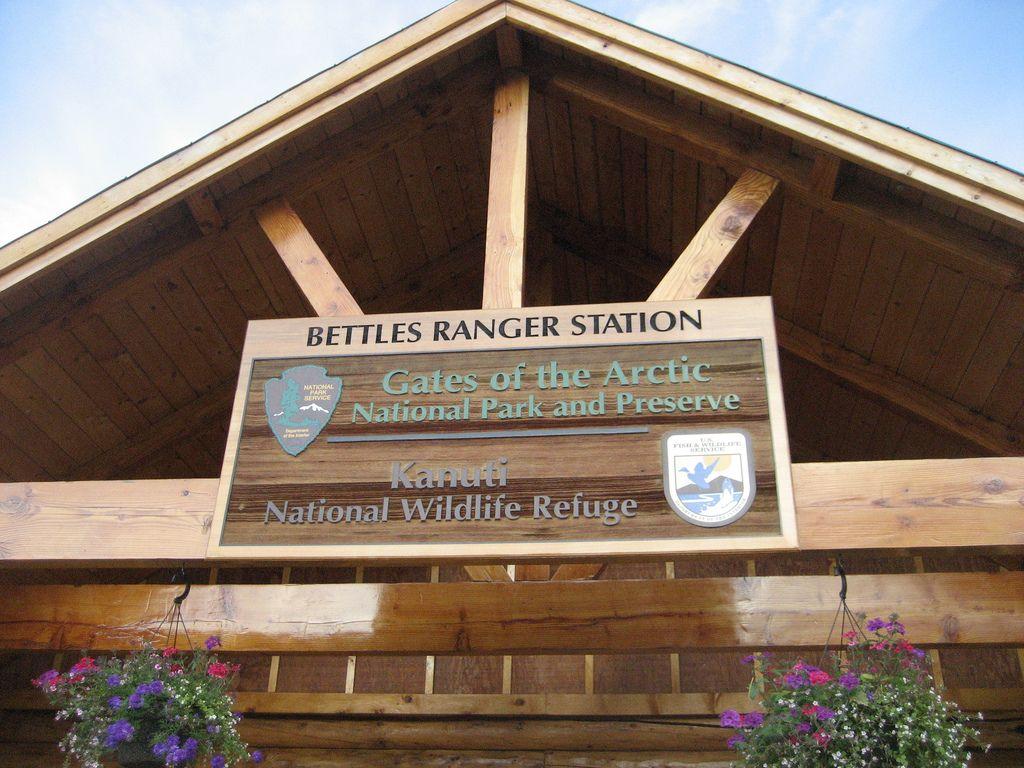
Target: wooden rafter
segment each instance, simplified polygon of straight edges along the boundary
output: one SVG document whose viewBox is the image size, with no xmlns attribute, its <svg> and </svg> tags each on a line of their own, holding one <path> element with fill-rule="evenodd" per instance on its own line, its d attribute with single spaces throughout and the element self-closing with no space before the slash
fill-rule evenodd
<svg viewBox="0 0 1024 768">
<path fill-rule="evenodd" d="M 196 635 L 217 634 L 228 651 L 337 653 L 462 654 L 601 652 L 670 652 L 681 648 L 818 647 L 835 614 L 835 578 L 831 576 L 768 577 L 484 584 L 470 582 L 374 584 L 194 585 L 189 595 L 190 617 Z M 930 645 L 1012 645 L 1024 643 L 1024 572 L 857 575 L 848 578 L 859 609 L 876 616 L 896 611 L 913 631 L 913 642 Z M 0 648 L 125 650 L 137 647 L 140 639 L 156 640 L 161 622 L 178 590 L 175 586 L 135 585 L 7 586 L 0 594 Z M 970 601 L 970 611 L 961 610 L 965 599 Z"/>
<path fill-rule="evenodd" d="M 738 175 L 749 167 L 775 177 L 786 185 L 787 194 L 794 194 L 835 217 L 878 232 L 880 226 L 928 246 L 930 258 L 957 271 L 969 271 L 972 275 L 998 286 L 1017 287 L 1024 283 L 1024 259 L 1018 246 L 982 232 L 959 221 L 877 192 L 850 178 L 834 188 L 834 198 L 827 196 L 833 160 L 826 158 L 816 161 L 798 157 L 731 127 L 716 122 L 593 71 L 534 55 L 527 63 L 535 88 L 553 97 L 567 99 L 579 105 L 584 113 L 627 129 L 658 144 L 719 165 Z"/>
<path fill-rule="evenodd" d="M 953 434 L 986 452 L 996 455 L 1019 455 L 1024 449 L 1024 434 L 974 412 L 959 403 L 897 373 L 838 346 L 788 321 L 777 318 L 776 325 L 779 346 L 784 350 L 854 385 L 857 389 L 945 432 Z"/>
<path fill-rule="evenodd" d="M 209 187 L 204 187 L 189 195 L 185 200 L 187 206 L 201 233 L 207 235 L 224 227 L 225 222 L 214 199 Z"/>
<path fill-rule="evenodd" d="M 169 414 L 149 427 L 141 439 L 127 441 L 114 446 L 74 469 L 71 479 L 106 479 L 129 474 L 133 468 L 144 466 L 148 460 L 166 448 L 177 444 L 217 418 L 226 418 L 231 407 L 235 390 L 235 380 L 229 380 L 204 393 L 191 402 Z"/>
<path fill-rule="evenodd" d="M 776 179 L 754 170 L 747 170 L 740 177 L 723 199 L 712 212 L 650 295 L 648 301 L 688 300 L 705 296 L 714 286 L 720 273 L 735 251 L 735 247 L 757 214 L 773 193 L 778 183 Z"/>
<path fill-rule="evenodd" d="M 527 123 L 529 99 L 529 79 L 525 74 L 512 72 L 495 89 L 488 200 L 483 303 L 484 309 L 513 308 L 522 306 L 526 211 L 527 146 Z"/>
<path fill-rule="evenodd" d="M 1024 448 L 1024 433 L 989 419 L 950 398 L 929 390 L 924 386 L 838 346 L 782 318 L 777 318 L 777 337 L 780 348 L 850 383 L 865 393 L 942 430 L 951 433 L 992 455 L 1019 455 Z M 541 211 L 541 221 L 555 234 L 576 245 L 578 256 L 589 259 L 606 259 L 641 280 L 654 284 L 658 270 L 657 261 L 642 249 L 548 208 Z"/>
<path fill-rule="evenodd" d="M 458 48 L 502 23 L 506 16 L 504 4 L 498 0 L 467 0 L 449 6 L 316 76 L 74 208 L 53 221 L 0 248 L 0 291 L 28 277 L 118 230 L 139 217 L 179 200 L 249 157 L 385 83 Z"/>
<path fill-rule="evenodd" d="M 793 464 L 794 492 L 800 542 L 803 550 L 900 549 L 927 547 L 995 547 L 1024 545 L 1020 498 L 1024 495 L 1024 458 L 986 458 L 976 459 Z M 204 561 L 210 520 L 214 510 L 217 478 L 174 481 L 128 481 L 0 484 L 0 509 L 14 513 L 0 516 L 0 563 L 27 565 L 55 562 L 96 564 L 113 561 L 163 562 L 177 560 Z M 560 565 L 552 580 L 568 580 L 593 577 L 592 565 Z M 503 566 L 468 566 L 478 580 L 511 581 Z"/>
<path fill-rule="evenodd" d="M 264 205 L 257 212 L 257 220 L 290 273 L 318 316 L 359 315 L 363 311 L 288 201 L 282 198 Z"/>
<path fill-rule="evenodd" d="M 1024 223 L 1024 192 L 1022 175 L 970 157 L 964 153 L 741 67 L 577 5 L 556 0 L 510 0 L 507 12 L 508 21 L 526 31 L 678 90 L 685 91 L 714 105 L 738 111 L 799 140 L 927 190 L 1018 226 Z"/>
</svg>

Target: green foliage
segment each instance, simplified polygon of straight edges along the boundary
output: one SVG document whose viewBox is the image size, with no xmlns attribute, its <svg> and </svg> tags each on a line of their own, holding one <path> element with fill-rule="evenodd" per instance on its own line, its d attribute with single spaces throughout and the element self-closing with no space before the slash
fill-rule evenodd
<svg viewBox="0 0 1024 768">
<path fill-rule="evenodd" d="M 56 720 L 71 720 L 71 727 L 59 745 L 66 754 L 65 767 L 76 760 L 86 768 L 99 768 L 105 756 L 115 754 L 121 746 L 141 744 L 168 766 L 210 765 L 214 768 L 225 768 L 250 759 L 258 763 L 263 757 L 256 751 L 250 756 L 236 729 L 240 715 L 234 715 L 228 688 L 239 666 L 219 661 L 211 652 L 219 643 L 216 637 L 207 639 L 205 650 L 183 653 L 171 647 L 162 651 L 147 647 L 126 657 L 82 658 L 64 675 L 52 669 L 31 682 L 43 691 L 57 709 Z"/>
<path fill-rule="evenodd" d="M 843 651 L 827 651 L 817 667 L 802 660 L 777 661 L 769 654 L 757 654 L 747 659 L 756 666 L 749 697 L 760 700 L 760 711 L 741 714 L 732 710 L 722 713 L 721 725 L 737 730 L 728 742 L 738 753 L 735 768 L 923 768 L 961 768 L 969 765 L 968 743 L 977 743 L 979 735 L 956 705 L 943 699 L 927 669 L 927 654 L 904 640 L 905 630 L 895 614 L 887 620 L 875 618 L 867 623 L 868 636 L 852 631 L 845 634 Z"/>
</svg>

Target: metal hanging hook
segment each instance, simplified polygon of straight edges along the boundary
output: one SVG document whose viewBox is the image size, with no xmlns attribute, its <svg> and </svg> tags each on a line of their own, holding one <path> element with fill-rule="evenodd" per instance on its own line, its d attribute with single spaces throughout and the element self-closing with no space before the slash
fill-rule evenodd
<svg viewBox="0 0 1024 768">
<path fill-rule="evenodd" d="M 172 584 L 184 582 L 185 586 L 184 590 L 181 594 L 174 598 L 174 603 L 179 606 L 180 606 L 189 595 L 191 587 L 191 582 L 185 570 L 184 565 L 182 565 L 172 576 L 171 580 Z"/>
<path fill-rule="evenodd" d="M 841 586 L 839 594 L 840 601 L 845 602 L 847 597 L 848 586 L 846 573 L 841 555 L 837 555 L 835 566 L 836 574 L 841 578 Z"/>
</svg>

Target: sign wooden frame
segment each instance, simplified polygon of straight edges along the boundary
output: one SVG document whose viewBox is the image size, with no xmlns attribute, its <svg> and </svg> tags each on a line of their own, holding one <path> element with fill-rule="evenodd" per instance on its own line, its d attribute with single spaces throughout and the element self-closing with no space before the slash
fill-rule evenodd
<svg viewBox="0 0 1024 768">
<path fill-rule="evenodd" d="M 629 557 L 662 557 L 678 553 L 793 549 L 798 546 L 787 433 L 773 315 L 770 297 L 748 297 L 674 302 L 653 302 L 348 317 L 250 321 L 243 353 L 208 550 L 211 559 L 284 560 L 341 560 L 349 562 L 491 562 L 554 559 L 564 561 Z M 778 514 L 777 532 L 755 535 L 729 535 L 728 527 L 703 531 L 701 537 L 602 538 L 585 540 L 551 537 L 543 539 L 467 541 L 432 541 L 429 533 L 414 542 L 356 543 L 224 543 L 228 506 L 234 484 L 245 414 L 255 366 L 282 359 L 344 358 L 369 356 L 364 363 L 383 356 L 443 352 L 447 353 L 551 350 L 660 344 L 734 342 L 759 340 L 763 358 L 764 394 Z M 415 324 L 430 330 L 438 320 L 452 323 L 509 319 L 518 328 L 530 318 L 555 317 L 560 336 L 537 334 L 530 338 L 432 339 L 426 331 L 415 341 L 406 333 L 399 343 L 389 342 L 396 324 Z M 621 330 L 596 332 L 598 326 L 588 324 L 575 336 L 567 334 L 573 317 L 620 316 L 641 312 L 648 318 L 660 312 L 663 318 L 699 318 L 699 324 L 680 322 L 672 327 Z M 326 333 L 331 326 L 358 328 L 345 344 L 344 333 L 332 337 L 337 346 L 307 346 L 311 327 Z M 543 327 L 541 319 L 534 324 L 535 332 Z"/>
</svg>

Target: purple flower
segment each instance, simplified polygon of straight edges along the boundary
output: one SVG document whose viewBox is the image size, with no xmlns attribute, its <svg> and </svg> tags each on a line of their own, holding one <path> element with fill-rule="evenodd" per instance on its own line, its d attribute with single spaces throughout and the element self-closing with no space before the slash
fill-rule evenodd
<svg viewBox="0 0 1024 768">
<path fill-rule="evenodd" d="M 851 672 L 847 672 L 840 676 L 839 681 L 840 685 L 849 690 L 851 690 L 859 686 L 860 680 L 856 674 Z"/>
<path fill-rule="evenodd" d="M 198 742 L 193 738 L 188 738 L 181 748 L 185 755 L 188 762 L 196 758 L 198 748 Z"/>
<path fill-rule="evenodd" d="M 816 715 L 819 720 L 827 720 L 831 719 L 835 717 L 836 713 L 835 711 L 827 707 L 818 705 L 816 708 Z"/>
<path fill-rule="evenodd" d="M 741 663 L 748 665 L 753 664 L 756 658 L 756 657 L 753 653 L 742 658 Z"/>
<path fill-rule="evenodd" d="M 916 648 L 911 651 L 912 655 L 913 655 L 919 659 L 923 659 L 927 655 L 925 651 L 918 648 Z"/>
<path fill-rule="evenodd" d="M 720 722 L 722 727 L 733 728 L 737 728 L 741 726 L 742 722 L 742 717 L 738 711 L 730 709 L 723 712 L 720 717 Z"/>
<path fill-rule="evenodd" d="M 148 694 L 158 694 L 162 693 L 164 689 L 164 683 L 160 680 L 155 680 L 150 682 L 140 684 L 136 689 L 136 693 L 141 695 Z"/>
<path fill-rule="evenodd" d="M 810 724 L 805 722 L 800 722 L 796 727 L 796 732 L 801 734 L 805 734 L 810 732 L 811 728 Z"/>
<path fill-rule="evenodd" d="M 219 636 L 210 636 L 205 640 L 204 645 L 207 651 L 212 650 L 221 646 L 221 641 Z"/>
<path fill-rule="evenodd" d="M 116 687 L 122 684 L 122 676 L 115 674 L 113 674 L 107 677 L 107 684 L 112 687 Z"/>
<path fill-rule="evenodd" d="M 144 698 L 142 694 L 136 692 L 130 695 L 128 700 L 128 704 L 129 708 L 134 709 L 138 709 L 142 707 L 144 702 Z"/>
<path fill-rule="evenodd" d="M 224 756 L 220 755 L 214 755 L 212 759 L 211 758 L 210 768 L 225 768 L 226 764 L 226 760 Z"/>
<path fill-rule="evenodd" d="M 123 699 L 119 696 L 113 696 L 108 699 L 108 705 L 110 709 L 116 710 L 121 708 L 123 704 Z"/>
<path fill-rule="evenodd" d="M 109 748 L 117 747 L 122 742 L 129 740 L 133 737 L 135 731 L 133 726 L 126 720 L 122 719 L 108 726 L 105 745 Z"/>
<path fill-rule="evenodd" d="M 880 618 L 873 618 L 867 622 L 866 628 L 870 632 L 876 632 L 882 629 L 886 626 L 886 622 Z"/>
<path fill-rule="evenodd" d="M 741 722 L 742 727 L 756 728 L 761 726 L 764 721 L 764 715 L 760 712 L 755 711 L 742 715 Z"/>
<path fill-rule="evenodd" d="M 160 756 L 168 755 L 168 760 L 171 752 L 175 750 L 179 744 L 179 737 L 176 735 L 171 735 L 163 742 L 159 742 L 154 745 L 152 750 L 155 755 Z"/>
<path fill-rule="evenodd" d="M 806 681 L 803 675 L 798 673 L 791 673 L 784 676 L 784 683 L 786 687 L 795 690 L 805 686 L 806 685 Z"/>
<path fill-rule="evenodd" d="M 729 737 L 727 741 L 727 748 L 734 749 L 739 744 L 744 742 L 745 738 L 742 733 L 738 733 Z"/>
<path fill-rule="evenodd" d="M 221 725 L 211 724 L 206 726 L 206 731 L 211 734 L 218 734 L 221 730 Z"/>
<path fill-rule="evenodd" d="M 263 762 L 264 758 L 263 753 L 259 750 L 255 750 L 251 755 L 251 761 L 256 764 Z"/>
<path fill-rule="evenodd" d="M 41 674 L 34 682 L 39 687 L 44 687 L 55 680 L 60 676 L 58 670 L 52 669 Z"/>
</svg>

